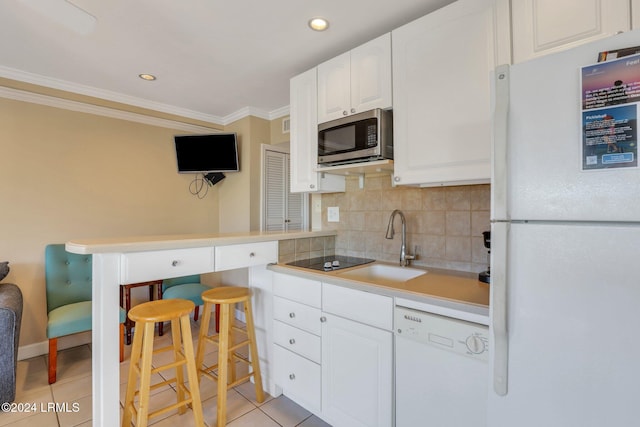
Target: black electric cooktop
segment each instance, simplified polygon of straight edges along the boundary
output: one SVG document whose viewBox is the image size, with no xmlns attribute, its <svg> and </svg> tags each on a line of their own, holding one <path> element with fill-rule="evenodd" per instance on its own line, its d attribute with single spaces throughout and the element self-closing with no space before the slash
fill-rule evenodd
<svg viewBox="0 0 640 427">
<path fill-rule="evenodd" d="M 330 271 L 370 263 L 375 261 L 374 259 L 370 259 L 347 256 L 334 255 L 330 256 L 320 257 L 308 259 L 287 263 L 288 265 L 312 269 L 322 271 Z"/>
</svg>

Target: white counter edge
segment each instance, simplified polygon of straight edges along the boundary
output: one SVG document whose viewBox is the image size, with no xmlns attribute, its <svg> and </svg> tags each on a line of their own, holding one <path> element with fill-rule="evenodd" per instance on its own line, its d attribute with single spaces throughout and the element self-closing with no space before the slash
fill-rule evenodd
<svg viewBox="0 0 640 427">
<path fill-rule="evenodd" d="M 231 245 L 238 244 L 317 237 L 334 236 L 338 233 L 334 230 L 325 230 L 323 231 L 264 232 L 259 231 L 239 233 L 167 235 L 102 238 L 77 239 L 66 242 L 65 248 L 68 252 L 80 254 L 117 253 L 138 252 L 177 249 Z"/>
</svg>

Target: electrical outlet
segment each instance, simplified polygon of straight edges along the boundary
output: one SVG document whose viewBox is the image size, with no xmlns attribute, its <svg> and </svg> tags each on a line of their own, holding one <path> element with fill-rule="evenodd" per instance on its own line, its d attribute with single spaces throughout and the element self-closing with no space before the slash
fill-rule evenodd
<svg viewBox="0 0 640 427">
<path fill-rule="evenodd" d="M 315 214 L 316 213 L 321 213 L 322 205 L 321 200 L 314 200 L 313 206 Z"/>
<path fill-rule="evenodd" d="M 327 218 L 328 222 L 339 222 L 339 207 L 328 207 L 327 210 Z"/>
</svg>

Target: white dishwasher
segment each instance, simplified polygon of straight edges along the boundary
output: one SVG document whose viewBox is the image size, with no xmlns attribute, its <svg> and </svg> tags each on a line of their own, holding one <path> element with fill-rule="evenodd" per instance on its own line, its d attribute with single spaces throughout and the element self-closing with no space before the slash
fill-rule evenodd
<svg viewBox="0 0 640 427">
<path fill-rule="evenodd" d="M 482 426 L 486 425 L 486 408 L 489 385 L 488 358 L 488 326 L 424 311 L 419 309 L 402 306 L 396 301 L 395 312 L 395 337 L 396 427 L 451 427 Z"/>
</svg>

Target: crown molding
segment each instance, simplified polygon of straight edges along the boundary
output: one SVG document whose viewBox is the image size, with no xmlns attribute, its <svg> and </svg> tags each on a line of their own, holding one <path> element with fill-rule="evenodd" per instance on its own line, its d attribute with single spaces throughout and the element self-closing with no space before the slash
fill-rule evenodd
<svg viewBox="0 0 640 427">
<path fill-rule="evenodd" d="M 140 123 L 155 126 L 179 130 L 189 132 L 204 132 L 221 131 L 218 129 L 171 120 L 153 117 L 147 115 L 124 111 L 55 97 L 11 88 L 0 87 L 0 98 L 4 98 L 47 106 L 73 111 L 92 114 L 107 117 Z"/>
<path fill-rule="evenodd" d="M 271 112 L 254 107 L 246 107 L 231 114 L 223 117 L 206 114 L 161 103 L 155 102 L 110 91 L 87 86 L 23 71 L 0 65 L 0 77 L 37 85 L 68 92 L 97 98 L 178 116 L 208 122 L 215 124 L 227 125 L 250 115 L 268 120 L 272 120 L 289 114 L 289 106 L 282 107 Z"/>
<path fill-rule="evenodd" d="M 252 116 L 260 118 L 267 120 L 273 120 L 285 116 L 289 115 L 289 106 L 285 106 L 278 109 L 269 112 L 255 107 L 245 107 L 229 115 L 224 117 L 222 124 L 227 125 L 235 121 L 239 120 L 248 116 Z"/>
<path fill-rule="evenodd" d="M 249 116 L 253 116 L 267 120 L 269 120 L 269 114 L 267 111 L 253 107 L 245 107 L 229 115 L 225 116 L 223 120 L 223 124 L 226 125 L 246 117 Z"/>
<path fill-rule="evenodd" d="M 270 120 L 272 120 L 290 115 L 290 106 L 288 105 L 286 106 L 280 107 L 279 109 L 273 110 L 269 113 Z"/>
</svg>

